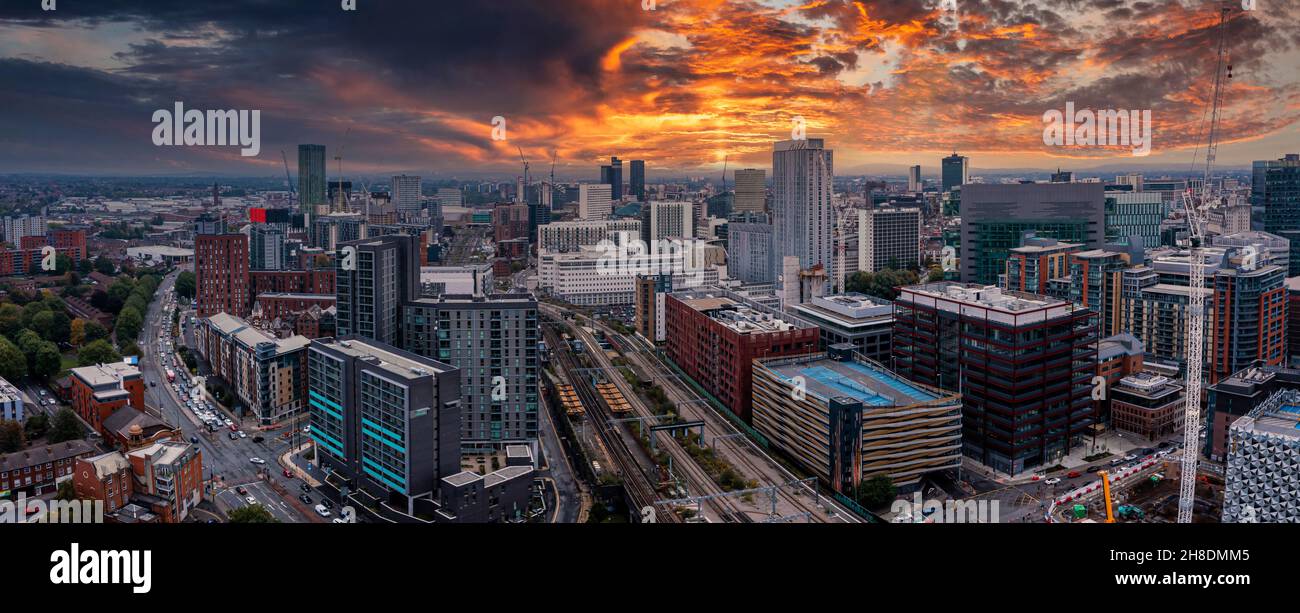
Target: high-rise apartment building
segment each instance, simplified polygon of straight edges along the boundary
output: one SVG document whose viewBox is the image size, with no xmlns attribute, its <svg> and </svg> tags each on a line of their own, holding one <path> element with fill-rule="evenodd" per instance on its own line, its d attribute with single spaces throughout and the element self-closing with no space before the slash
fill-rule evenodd
<svg viewBox="0 0 1300 613">
<path fill-rule="evenodd" d="M 420 210 L 422 202 L 421 177 L 409 175 L 394 175 L 392 179 L 392 201 L 396 207 L 399 214 L 404 213 L 412 213 Z"/>
<path fill-rule="evenodd" d="M 249 242 L 250 270 L 269 271 L 284 270 L 288 268 L 286 243 L 284 233 L 281 229 L 267 224 L 260 224 L 256 223 L 249 226 L 248 232 Z"/>
<path fill-rule="evenodd" d="M 1070 301 L 1090 309 L 1098 315 L 1098 333 L 1105 338 L 1123 332 L 1122 278 L 1124 270 L 1129 267 L 1129 255 L 1103 250 L 1089 250 L 1071 254 L 1069 266 L 1070 274 Z"/>
<path fill-rule="evenodd" d="M 583 220 L 605 220 L 612 214 L 612 186 L 608 184 L 580 184 L 579 189 L 579 208 L 578 217 Z"/>
<path fill-rule="evenodd" d="M 908 208 L 882 207 L 858 210 L 858 266 L 860 271 L 873 273 L 889 268 L 904 270 L 920 263 L 920 236 L 922 216 L 919 208 Z"/>
<path fill-rule="evenodd" d="M 954 187 L 958 187 L 969 183 L 969 158 L 965 156 L 959 156 L 955 151 L 953 155 L 943 158 L 941 162 L 941 192 L 951 191 Z"/>
<path fill-rule="evenodd" d="M 1095 316 L 1088 308 L 1034 294 L 1005 292 L 999 288 L 945 281 L 902 288 L 895 304 L 893 347 L 896 371 L 907 380 L 962 393 L 962 442 L 965 455 L 999 472 L 1014 474 L 1052 465 L 1086 440 L 1097 420 L 1097 408 L 1091 397 L 1090 379 L 1096 374 L 1097 340 Z"/>
<path fill-rule="evenodd" d="M 315 339 L 308 348 L 308 402 L 311 419 L 309 435 L 316 443 L 317 461 L 342 475 L 377 499 L 391 504 L 393 496 L 401 496 L 401 509 L 409 515 L 415 514 L 415 499 L 437 494 L 440 479 L 460 472 L 459 433 L 460 375 L 455 368 L 381 343 L 353 337 Z"/>
<path fill-rule="evenodd" d="M 1004 289 L 1045 295 L 1049 293 L 1049 281 L 1068 277 L 1070 273 L 1070 255 L 1081 251 L 1082 244 L 1062 242 L 1052 238 L 1041 238 L 1030 234 L 1022 240 L 1022 246 L 1010 249 L 1006 265 L 1006 273 L 1001 280 L 1000 284 Z"/>
<path fill-rule="evenodd" d="M 740 169 L 735 171 L 735 195 L 732 213 L 764 213 L 766 206 L 766 171 L 761 169 Z"/>
<path fill-rule="evenodd" d="M 729 277 L 748 283 L 770 283 L 775 281 L 775 251 L 773 241 L 773 226 L 768 223 L 747 223 L 729 222 L 728 227 L 727 270 Z"/>
<path fill-rule="evenodd" d="M 488 452 L 502 449 L 506 443 L 536 440 L 538 427 L 538 365 L 537 344 L 539 336 L 537 302 L 529 295 L 446 295 L 412 301 L 404 307 L 404 349 L 456 367 L 460 374 L 460 441 L 462 453 Z"/>
<path fill-rule="evenodd" d="M 1212 384 L 1258 361 L 1266 365 L 1284 365 L 1286 357 L 1287 298 L 1285 284 L 1285 271 L 1277 265 L 1241 265 L 1239 257 L 1236 262 L 1218 271 L 1212 278 L 1214 292 L 1210 306 L 1210 318 L 1206 322 L 1210 345 L 1206 355 L 1209 379 Z"/>
<path fill-rule="evenodd" d="M 773 213 L 774 245 L 779 256 L 797 256 L 799 270 L 809 270 L 819 265 L 826 271 L 835 271 L 834 252 L 833 151 L 826 148 L 823 139 L 776 141 L 773 152 Z M 793 279 L 778 279 L 780 283 L 794 283 Z"/>
<path fill-rule="evenodd" d="M 593 247 L 607 240 L 619 246 L 641 237 L 642 221 L 635 219 L 618 219 L 611 220 L 554 222 L 538 226 L 538 249 L 559 252 L 577 251 L 582 247 Z"/>
<path fill-rule="evenodd" d="M 207 317 L 224 312 L 239 317 L 246 317 L 249 300 L 249 237 L 243 234 L 231 233 L 199 234 L 195 236 L 195 267 L 198 317 Z"/>
<path fill-rule="evenodd" d="M 301 212 L 304 216 L 304 224 L 309 223 L 316 213 L 316 207 L 327 204 L 327 188 L 326 149 L 325 145 L 301 144 L 298 147 L 298 182 L 297 193 Z"/>
<path fill-rule="evenodd" d="M 694 208 L 690 202 L 652 202 L 645 205 L 649 207 L 650 212 L 649 239 L 654 240 L 677 238 L 695 238 L 695 222 Z"/>
<path fill-rule="evenodd" d="M 420 296 L 419 274 L 420 270 L 416 239 L 408 235 L 396 234 L 372 239 L 364 239 L 341 244 L 336 261 L 337 331 L 340 336 L 353 335 L 392 345 L 401 343 L 401 305 Z"/>
<path fill-rule="evenodd" d="M 921 192 L 923 185 L 921 175 L 921 165 L 914 165 L 909 168 L 908 183 L 908 192 L 914 193 Z"/>
<path fill-rule="evenodd" d="M 1088 249 L 1103 248 L 1105 217 L 1104 185 L 1100 183 L 1037 183 L 1004 185 L 972 184 L 962 186 L 961 205 L 961 277 L 963 281 L 984 285 L 996 283 L 999 275 L 1004 273 L 1010 250 L 1020 246 L 1025 233 L 1032 231 L 1036 236 L 1083 244 Z"/>
</svg>

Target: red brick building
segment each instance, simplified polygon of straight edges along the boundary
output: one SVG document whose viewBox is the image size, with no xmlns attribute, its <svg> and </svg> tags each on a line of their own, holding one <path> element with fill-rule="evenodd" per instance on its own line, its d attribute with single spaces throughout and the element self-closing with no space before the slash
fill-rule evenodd
<svg viewBox="0 0 1300 613">
<path fill-rule="evenodd" d="M 223 312 L 239 317 L 246 317 L 249 306 L 249 253 L 248 236 L 241 234 L 201 234 L 195 237 L 195 250 L 198 316 L 207 317 Z"/>
<path fill-rule="evenodd" d="M 754 359 L 816 353 L 819 349 L 820 328 L 786 320 L 774 311 L 737 295 L 718 288 L 701 288 L 669 294 L 665 297 L 665 317 L 667 332 L 667 354 L 677 366 L 736 415 L 749 422 L 752 403 L 752 363 Z"/>
<path fill-rule="evenodd" d="M 272 320 L 305 311 L 314 306 L 325 309 L 335 306 L 336 296 L 331 292 L 327 294 L 275 293 L 266 293 L 258 295 L 255 303 L 260 306 L 260 312 L 263 319 Z"/>
<path fill-rule="evenodd" d="M 253 271 L 249 273 L 248 294 L 249 309 L 259 296 L 266 294 L 326 294 L 333 295 L 335 291 L 335 274 L 333 269 L 311 269 L 292 271 Z"/>
<path fill-rule="evenodd" d="M 82 440 L 74 440 L 40 447 L 36 447 L 0 456 L 0 494 L 15 497 L 18 492 L 26 492 L 33 496 L 54 491 L 57 486 L 57 480 L 72 474 L 76 459 L 94 454 L 97 450 L 89 442 Z"/>
<path fill-rule="evenodd" d="M 178 523 L 184 520 L 192 509 L 204 499 L 202 452 L 196 445 L 174 441 L 163 441 L 125 453 L 117 451 L 97 456 L 80 458 L 76 463 L 73 481 L 78 498 L 104 501 L 104 513 L 110 517 L 119 510 L 130 511 L 130 522 L 139 521 L 141 507 L 156 516 L 150 520 L 165 523 Z"/>
<path fill-rule="evenodd" d="M 77 458 L 73 475 L 74 488 L 78 499 L 104 501 L 104 514 L 110 514 L 127 505 L 133 492 L 133 476 L 130 463 L 122 453 L 114 451 L 102 455 Z"/>
<path fill-rule="evenodd" d="M 77 368 L 71 370 L 73 409 L 100 434 L 106 435 L 104 422 L 119 409 L 128 405 L 138 408 L 144 408 L 144 381 L 138 368 L 124 363 L 113 363 Z"/>
</svg>

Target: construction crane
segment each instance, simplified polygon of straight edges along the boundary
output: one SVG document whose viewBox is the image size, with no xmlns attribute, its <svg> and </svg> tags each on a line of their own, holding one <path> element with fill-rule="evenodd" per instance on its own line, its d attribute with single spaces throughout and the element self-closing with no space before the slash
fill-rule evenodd
<svg viewBox="0 0 1300 613">
<path fill-rule="evenodd" d="M 289 167 L 287 163 L 287 156 L 284 150 L 281 150 L 286 176 L 286 184 L 290 192 L 290 205 L 293 205 L 293 197 L 297 194 L 290 173 Z"/>
<path fill-rule="evenodd" d="M 523 153 L 521 147 L 517 145 L 517 149 L 523 166 L 523 182 L 519 191 L 518 200 L 521 203 L 527 203 L 526 190 L 529 184 L 529 170 L 530 166 Z"/>
<path fill-rule="evenodd" d="M 1106 518 L 1105 523 L 1115 523 L 1115 518 L 1113 513 L 1110 483 L 1108 471 L 1098 471 L 1098 476 L 1101 480 L 1103 488 L 1103 492 L 1106 514 Z"/>
<path fill-rule="evenodd" d="M 1189 284 L 1190 288 L 1187 323 L 1187 357 L 1184 438 L 1177 523 L 1191 523 L 1194 506 L 1199 454 L 1200 404 L 1202 385 L 1205 331 L 1204 326 L 1205 287 L 1204 254 L 1202 248 L 1204 236 L 1205 210 L 1217 198 L 1212 183 L 1213 168 L 1219 140 L 1218 129 L 1224 85 L 1231 76 L 1227 45 L 1228 27 L 1232 10 L 1225 2 L 1221 9 L 1218 31 L 1218 47 L 1212 97 L 1209 106 L 1205 171 L 1199 195 L 1190 186 L 1182 195 L 1189 228 Z"/>
</svg>

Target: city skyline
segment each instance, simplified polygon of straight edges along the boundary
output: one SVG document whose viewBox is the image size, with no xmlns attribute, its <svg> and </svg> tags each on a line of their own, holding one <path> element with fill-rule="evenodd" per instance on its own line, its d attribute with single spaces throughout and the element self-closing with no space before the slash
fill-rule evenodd
<svg viewBox="0 0 1300 613">
<path fill-rule="evenodd" d="M 331 158 L 344 149 L 343 175 L 411 173 L 429 176 L 518 171 L 520 148 L 537 175 L 555 151 L 558 175 L 594 181 L 610 158 L 645 160 L 649 179 L 670 173 L 712 175 L 723 168 L 769 168 L 772 142 L 789 139 L 797 120 L 836 151 L 839 175 L 920 163 L 927 178 L 936 176 L 939 158 L 958 150 L 975 170 L 1191 167 L 1207 94 L 1213 87 L 1216 2 L 1149 3 L 1091 0 L 1046 9 L 1030 3 L 959 2 L 956 14 L 929 2 L 659 1 L 652 12 L 637 2 L 573 0 L 564 8 L 523 1 L 446 8 L 409 3 L 363 4 L 353 15 L 331 4 L 226 2 L 204 8 L 144 2 L 104 2 L 43 12 L 37 4 L 0 11 L 0 78 L 8 84 L 0 163 L 9 173 L 276 176 L 283 171 L 278 149 L 293 152 L 300 143 L 324 143 Z M 1233 13 L 1230 23 L 1233 76 L 1226 87 L 1218 165 L 1240 168 L 1257 159 L 1276 159 L 1300 134 L 1300 112 L 1291 101 L 1299 83 L 1294 71 L 1299 2 L 1289 0 Z M 261 109 L 261 154 L 244 158 L 236 147 L 157 147 L 149 140 L 152 113 L 180 101 L 195 109 Z M 1150 156 L 1134 157 L 1127 148 L 1052 147 L 1043 144 L 1043 113 L 1073 108 L 1151 110 L 1153 141 Z M 506 139 L 492 140 L 493 120 L 506 118 Z M 338 175 L 338 159 L 327 159 L 327 173 Z"/>
</svg>

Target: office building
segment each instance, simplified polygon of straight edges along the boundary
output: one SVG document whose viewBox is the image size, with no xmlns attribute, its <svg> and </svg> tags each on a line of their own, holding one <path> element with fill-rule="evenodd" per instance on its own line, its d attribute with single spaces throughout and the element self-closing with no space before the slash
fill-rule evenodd
<svg viewBox="0 0 1300 613">
<path fill-rule="evenodd" d="M 728 226 L 727 247 L 728 259 L 728 277 L 747 283 L 770 283 L 775 281 L 775 255 L 773 227 L 768 223 L 746 223 L 730 222 Z"/>
<path fill-rule="evenodd" d="M 422 191 L 421 184 L 422 180 L 421 176 L 403 175 L 394 175 L 392 179 L 392 202 L 396 207 L 398 214 L 418 212 L 422 207 Z"/>
<path fill-rule="evenodd" d="M 920 235 L 922 218 L 921 209 L 884 207 L 858 211 L 858 270 L 873 273 L 886 269 L 908 269 L 920 264 Z"/>
<path fill-rule="evenodd" d="M 1270 397 L 1241 418 L 1233 422 L 1229 430 L 1222 519 L 1223 523 L 1300 523 L 1300 410 L 1300 392 L 1288 390 Z"/>
<path fill-rule="evenodd" d="M 833 151 L 826 148 L 823 138 L 776 142 L 773 151 L 773 216 L 774 244 L 777 254 L 797 257 L 799 271 L 811 270 L 819 265 L 824 270 L 834 270 L 834 229 L 833 182 L 834 178 Z M 790 283 L 794 280 L 779 278 L 778 284 Z"/>
<path fill-rule="evenodd" d="M 611 199 L 616 200 L 622 199 L 623 193 L 622 170 L 621 161 L 616 157 L 611 157 L 611 164 L 602 166 L 601 173 L 600 183 L 611 185 Z"/>
<path fill-rule="evenodd" d="M 695 238 L 695 219 L 693 205 L 687 202 L 651 202 L 643 205 L 649 207 L 649 240 L 654 241 L 667 239 Z"/>
<path fill-rule="evenodd" d="M 1110 244 L 1131 244 L 1132 237 L 1141 237 L 1142 241 L 1141 245 L 1148 248 L 1160 245 L 1161 223 L 1167 215 L 1168 207 L 1159 193 L 1151 192 L 1105 192 L 1105 243 Z"/>
<path fill-rule="evenodd" d="M 612 200 L 612 187 L 608 184 L 580 184 L 579 189 L 579 205 L 578 218 L 584 220 L 606 220 L 613 212 Z"/>
<path fill-rule="evenodd" d="M 313 340 L 308 348 L 308 402 L 311 419 L 309 436 L 316 442 L 317 462 L 340 474 L 350 485 L 348 494 L 361 490 L 377 503 L 383 502 L 409 517 L 416 514 L 415 498 L 435 496 L 441 478 L 460 472 L 459 434 L 460 374 L 455 368 L 388 345 L 354 337 Z"/>
<path fill-rule="evenodd" d="M 680 369 L 736 416 L 749 423 L 752 403 L 752 363 L 754 359 L 815 353 L 818 349 L 819 335 L 818 327 L 784 318 L 781 313 L 716 287 L 673 292 L 665 297 L 666 355 Z"/>
<path fill-rule="evenodd" d="M 341 247 L 341 253 L 337 259 L 336 277 L 337 315 L 336 325 L 339 336 L 358 336 L 387 344 L 400 344 L 401 305 L 420 296 L 419 274 L 420 270 L 415 238 L 398 234 L 344 243 Z"/>
<path fill-rule="evenodd" d="M 962 404 L 959 395 L 911 382 L 873 362 L 856 355 L 845 345 L 834 345 L 829 352 L 803 356 L 757 359 L 753 367 L 753 425 L 770 443 L 833 490 L 852 497 L 861 482 L 882 476 L 890 479 L 902 491 L 917 489 L 925 475 L 961 468 Z"/>
<path fill-rule="evenodd" d="M 324 145 L 300 144 L 298 148 L 298 180 L 297 194 L 301 212 L 304 217 L 304 223 L 309 224 L 316 214 L 316 207 L 328 204 L 326 183 L 327 179 L 326 162 L 326 149 Z"/>
<path fill-rule="evenodd" d="M 630 165 L 629 185 L 631 194 L 637 201 L 642 202 L 646 201 L 645 180 L 645 160 L 631 160 Z M 549 205 L 550 201 L 548 197 L 544 203 Z"/>
<path fill-rule="evenodd" d="M 1045 295 L 1049 295 L 1049 281 L 1068 277 L 1070 273 L 1070 256 L 1081 251 L 1083 244 L 1062 242 L 1052 238 L 1038 237 L 1031 234 L 1023 238 L 1021 246 L 1009 250 L 1009 256 L 1006 262 L 1006 273 L 1000 284 L 1004 289 Z"/>
<path fill-rule="evenodd" d="M 452 207 L 460 207 L 464 205 L 463 198 L 463 194 L 459 188 L 439 188 L 437 191 L 436 200 L 439 206 L 443 208 Z"/>
<path fill-rule="evenodd" d="M 943 158 L 941 162 L 941 185 L 940 192 L 949 192 L 958 187 L 963 186 L 969 183 L 969 158 L 965 156 L 959 156 L 955 151 L 953 155 Z"/>
<path fill-rule="evenodd" d="M 1112 429 L 1146 438 L 1150 443 L 1175 435 L 1181 435 L 1184 428 L 1185 402 L 1184 387 L 1168 377 L 1145 372 L 1139 372 L 1120 379 L 1119 384 L 1109 388 L 1108 398 L 1110 402 L 1110 421 Z"/>
<path fill-rule="evenodd" d="M 1104 186 L 1100 183 L 1039 183 L 998 185 L 972 184 L 962 187 L 961 220 L 961 277 L 963 281 L 984 285 L 995 284 L 999 275 L 1004 273 L 1010 250 L 1020 246 L 1025 233 L 1032 231 L 1036 236 L 1056 238 L 1061 241 L 1083 244 L 1087 250 L 1103 248 L 1105 216 Z"/>
<path fill-rule="evenodd" d="M 996 471 L 1013 475 L 1053 465 L 1090 437 L 1097 422 L 1097 410 L 1091 398 L 1090 381 L 1095 374 L 1097 358 L 1095 314 L 1084 307 L 1034 294 L 1005 292 L 999 288 L 945 281 L 902 288 L 896 301 L 893 346 L 895 371 L 910 381 L 962 393 L 963 450 L 965 455 Z"/>
<path fill-rule="evenodd" d="M 921 176 L 921 165 L 914 165 L 909 168 L 908 181 L 908 192 L 913 193 L 917 193 L 922 191 L 923 184 Z"/>
<path fill-rule="evenodd" d="M 735 195 L 732 213 L 763 213 L 766 209 L 766 171 L 761 169 L 741 169 L 735 171 Z"/>
<path fill-rule="evenodd" d="M 538 249 L 559 252 L 577 251 L 583 247 L 594 247 L 607 239 L 616 245 L 625 245 L 632 240 L 641 239 L 642 221 L 635 219 L 617 219 L 611 220 L 554 222 L 538 226 Z"/>
<path fill-rule="evenodd" d="M 1267 162 L 1264 169 L 1265 179 L 1263 198 L 1264 214 L 1264 231 L 1277 235 L 1290 240 L 1291 256 L 1288 269 L 1300 271 L 1300 154 L 1288 154 L 1281 159 Z"/>
<path fill-rule="evenodd" d="M 818 327 L 820 331 L 821 349 L 842 344 L 852 345 L 854 352 L 873 361 L 888 365 L 893 361 L 891 345 L 893 326 L 893 305 L 889 301 L 854 293 L 847 293 L 838 295 L 813 297 L 810 301 L 800 304 L 787 304 L 785 308 L 790 315 Z"/>
<path fill-rule="evenodd" d="M 675 288 L 697 287 L 716 284 L 719 278 L 717 268 L 706 263 L 707 249 L 703 241 L 692 240 L 681 249 L 672 249 L 667 251 L 635 252 L 626 249 L 617 253 L 598 248 L 586 247 L 574 252 L 538 251 L 538 289 L 553 297 L 575 305 L 586 306 L 633 305 L 635 300 L 635 280 L 638 275 L 651 274 L 670 274 Z"/>
<path fill-rule="evenodd" d="M 243 408 L 265 426 L 291 418 L 304 409 L 306 390 L 306 347 L 311 341 L 303 335 L 280 339 L 252 326 L 246 321 L 223 313 L 199 320 L 194 330 L 195 352 L 210 365 L 213 374 L 226 382 Z"/>
<path fill-rule="evenodd" d="M 206 317 L 224 312 L 237 316 L 246 316 L 249 299 L 249 237 L 242 234 L 200 234 L 195 237 L 195 260 L 197 316 Z"/>
<path fill-rule="evenodd" d="M 538 366 L 537 345 L 539 338 L 537 302 L 529 295 L 448 295 L 416 300 L 404 306 L 404 349 L 455 367 L 460 373 L 460 443 L 462 453 L 482 453 L 500 449 L 509 442 L 523 443 L 537 439 L 538 419 Z"/>
</svg>

